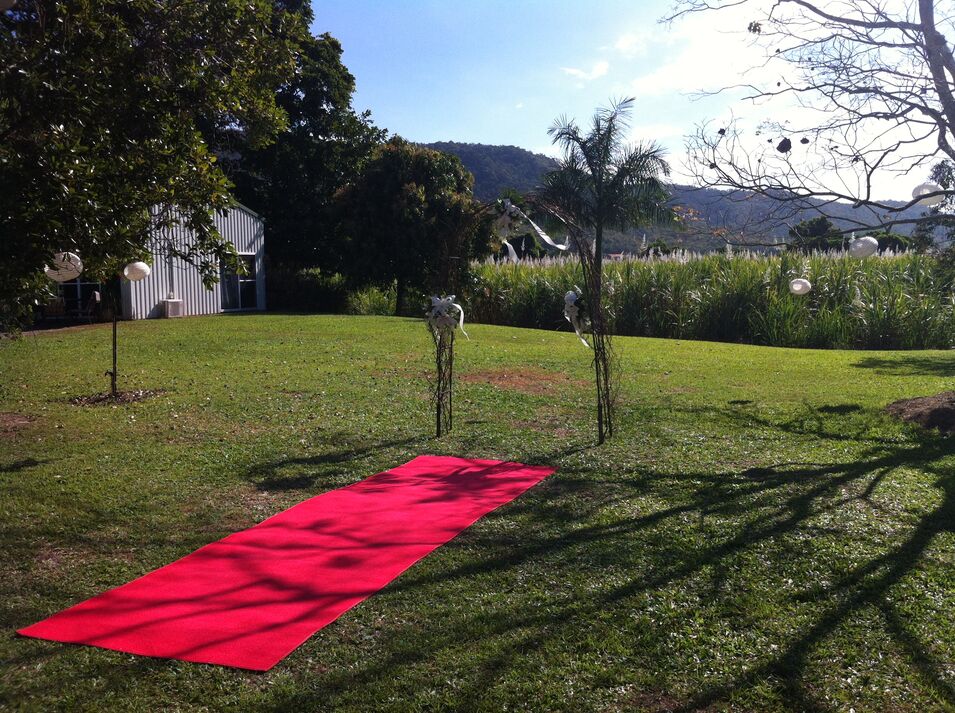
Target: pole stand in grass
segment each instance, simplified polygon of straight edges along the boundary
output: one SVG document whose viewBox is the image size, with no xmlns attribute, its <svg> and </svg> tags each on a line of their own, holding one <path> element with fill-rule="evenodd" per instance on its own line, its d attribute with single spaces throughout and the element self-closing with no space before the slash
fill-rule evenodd
<svg viewBox="0 0 955 713">
<path fill-rule="evenodd" d="M 616 384 L 612 342 L 608 321 L 603 308 L 603 283 L 600 232 L 594 243 L 584 238 L 583 233 L 569 216 L 565 217 L 557 206 L 543 201 L 540 206 L 565 225 L 568 232 L 568 240 L 562 244 L 557 243 L 519 208 L 508 201 L 501 201 L 498 206 L 498 217 L 493 227 L 508 251 L 511 261 L 518 262 L 516 252 L 506 239 L 519 221 L 527 222 L 541 242 L 562 252 L 572 250 L 579 258 L 584 278 L 584 289 L 566 293 L 564 313 L 582 343 L 593 350 L 593 365 L 595 373 L 598 441 L 601 445 L 614 431 L 613 411 L 616 398 Z M 584 298 L 592 343 L 587 342 L 582 332 L 584 321 L 581 317 L 577 300 L 581 293 Z"/>
<path fill-rule="evenodd" d="M 117 329 L 119 301 L 115 295 L 119 288 L 115 286 L 110 287 L 111 299 L 112 337 L 112 368 L 104 373 L 110 377 L 110 395 L 115 398 L 118 392 L 117 385 Z"/>
<path fill-rule="evenodd" d="M 127 264 L 124 268 L 121 275 L 110 288 L 111 298 L 112 324 L 112 369 L 105 372 L 110 378 L 110 393 L 113 398 L 118 397 L 117 381 L 118 377 L 117 366 L 117 326 L 121 301 L 120 302 L 121 284 L 123 278 L 131 282 L 137 282 L 146 278 L 151 274 L 151 269 L 148 264 L 139 261 Z"/>
<path fill-rule="evenodd" d="M 576 235 L 573 241 L 580 261 L 584 278 L 584 298 L 590 329 L 591 344 L 595 377 L 598 443 L 603 444 L 607 438 L 612 437 L 614 432 L 614 409 L 617 387 L 611 334 L 603 305 L 603 279 L 601 258 L 590 242 Z"/>
<path fill-rule="evenodd" d="M 467 334 L 464 330 L 464 312 L 462 307 L 454 302 L 455 294 L 442 297 L 432 296 L 431 305 L 426 314 L 426 321 L 433 340 L 436 371 L 432 399 L 435 411 L 436 436 L 439 437 L 451 431 L 453 426 L 453 376 L 455 331 L 459 327 L 467 339 Z M 455 309 L 459 315 L 457 319 L 451 314 Z"/>
</svg>

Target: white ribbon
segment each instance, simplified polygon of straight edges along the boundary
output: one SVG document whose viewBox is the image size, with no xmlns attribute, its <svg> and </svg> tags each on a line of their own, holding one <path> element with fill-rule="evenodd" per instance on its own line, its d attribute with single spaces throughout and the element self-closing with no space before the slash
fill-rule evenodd
<svg viewBox="0 0 955 713">
<path fill-rule="evenodd" d="M 500 235 L 503 231 L 504 236 L 510 233 L 513 228 L 513 223 L 515 219 L 519 218 L 528 223 L 540 239 L 548 245 L 558 250 L 565 251 L 571 248 L 569 244 L 558 244 L 539 226 L 534 222 L 519 208 L 507 199 L 505 199 L 499 203 L 504 210 L 495 223 L 495 228 Z M 511 257 L 512 249 L 507 241 L 503 240 L 504 244 L 509 248 L 509 256 L 516 260 L 516 253 Z"/>
<path fill-rule="evenodd" d="M 463 308 L 458 304 L 454 302 L 455 295 L 448 295 L 443 297 L 431 296 L 431 307 L 426 314 L 427 320 L 432 329 L 436 332 L 443 329 L 449 329 L 453 330 L 456 326 L 460 328 L 465 337 L 470 340 L 464 328 L 464 323 L 465 317 Z M 453 308 L 458 310 L 458 320 L 451 316 L 450 311 Z"/>
<path fill-rule="evenodd" d="M 582 328 L 580 323 L 579 308 L 576 304 L 578 296 L 574 291 L 568 291 L 565 295 L 565 299 L 564 316 L 573 327 L 576 334 L 585 347 L 590 348 L 590 346 L 582 334 Z"/>
<path fill-rule="evenodd" d="M 509 260 L 513 263 L 518 263 L 519 259 L 518 255 L 515 249 L 507 239 L 502 238 L 501 242 L 503 246 L 507 249 L 508 255 Z"/>
<path fill-rule="evenodd" d="M 561 245 L 556 243 L 535 223 L 525 214 L 520 209 L 515 206 L 515 208 L 520 216 L 531 226 L 540 239 L 552 247 L 562 251 L 568 250 L 570 246 L 569 244 L 565 244 Z"/>
</svg>

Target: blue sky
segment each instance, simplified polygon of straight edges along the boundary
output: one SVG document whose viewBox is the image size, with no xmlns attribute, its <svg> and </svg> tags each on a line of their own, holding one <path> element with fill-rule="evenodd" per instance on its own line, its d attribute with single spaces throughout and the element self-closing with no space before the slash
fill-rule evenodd
<svg viewBox="0 0 955 713">
<path fill-rule="evenodd" d="M 789 121 L 792 128 L 818 126 L 819 112 L 788 99 L 757 105 L 744 101 L 739 90 L 701 97 L 699 93 L 745 82 L 770 87 L 793 69 L 775 61 L 761 67 L 771 50 L 761 46 L 744 29 L 772 0 L 753 0 L 742 7 L 684 17 L 670 26 L 658 22 L 672 8 L 673 0 L 324 0 L 314 0 L 314 33 L 330 32 L 343 43 L 345 64 L 356 77 L 355 109 L 371 109 L 376 124 L 415 142 L 452 141 L 515 145 L 540 153 L 558 155 L 545 132 L 561 114 L 585 123 L 597 106 L 605 106 L 611 98 L 635 97 L 631 141 L 653 140 L 666 147 L 676 182 L 693 182 L 685 169 L 685 137 L 706 120 L 722 126 L 733 116 L 747 132 L 747 137 L 765 150 L 766 137 L 755 139 L 758 122 L 768 118 Z M 880 198 L 907 198 L 912 185 L 925 177 L 884 173 L 874 178 L 874 196 Z M 834 174 L 821 167 L 816 178 L 861 195 L 861 175 Z"/>
<path fill-rule="evenodd" d="M 446 140 L 512 145 L 554 154 L 546 130 L 560 114 L 586 121 L 595 107 L 606 104 L 611 97 L 636 96 L 637 104 L 633 115 L 634 139 L 654 139 L 668 147 L 673 164 L 683 160 L 683 136 L 705 118 L 725 114 L 730 100 L 723 97 L 694 101 L 687 95 L 696 89 L 737 82 L 748 49 L 745 33 L 729 35 L 710 30 L 714 20 L 682 22 L 673 29 L 657 23 L 670 7 L 670 2 L 531 0 L 453 2 L 449 0 L 338 0 L 315 3 L 314 33 L 329 32 L 343 43 L 345 64 L 356 77 L 355 109 L 371 109 L 377 124 L 416 142 Z"/>
</svg>

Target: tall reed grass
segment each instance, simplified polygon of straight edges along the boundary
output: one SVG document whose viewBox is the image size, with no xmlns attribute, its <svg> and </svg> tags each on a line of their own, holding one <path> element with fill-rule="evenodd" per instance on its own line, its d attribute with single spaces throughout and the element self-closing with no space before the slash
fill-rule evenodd
<svg viewBox="0 0 955 713">
<path fill-rule="evenodd" d="M 738 342 L 797 347 L 897 349 L 952 348 L 955 344 L 955 298 L 950 277 L 945 277 L 933 257 L 914 254 L 886 255 L 859 260 L 840 254 L 766 256 L 752 253 L 699 255 L 681 252 L 664 258 L 636 259 L 604 263 L 612 328 L 615 334 Z M 488 261 L 472 265 L 472 283 L 465 300 L 470 321 L 548 329 L 570 329 L 562 315 L 564 294 L 583 282 L 579 266 L 574 260 L 548 258 L 514 264 Z M 798 277 L 808 278 L 814 287 L 808 296 L 794 296 L 788 290 L 789 281 Z"/>
</svg>

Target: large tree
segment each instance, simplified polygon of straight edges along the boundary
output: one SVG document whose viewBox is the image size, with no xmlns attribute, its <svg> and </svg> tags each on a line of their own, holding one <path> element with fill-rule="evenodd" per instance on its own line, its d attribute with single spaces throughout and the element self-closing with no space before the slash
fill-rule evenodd
<svg viewBox="0 0 955 713">
<path fill-rule="evenodd" d="M 196 264 L 207 279 L 215 279 L 218 259 L 227 259 L 232 251 L 215 230 L 212 212 L 230 206 L 229 184 L 202 135 L 203 126 L 241 127 L 251 145 L 264 146 L 285 126 L 286 115 L 276 102 L 276 91 L 294 73 L 296 48 L 305 31 L 301 16 L 267 0 L 191 0 L 185 3 L 156 0 L 21 0 L 0 16 L 0 242 L 5 250 L 0 265 L 0 299 L 8 319 L 36 284 L 36 277 L 57 251 L 78 252 L 92 277 L 105 278 L 125 262 L 147 255 L 157 227 L 179 221 L 194 231 L 197 239 L 189 246 L 168 246 Z"/>
<path fill-rule="evenodd" d="M 334 237 L 333 196 L 337 190 L 356 177 L 375 146 L 384 140 L 387 133 L 371 124 L 369 112 L 357 114 L 350 105 L 356 82 L 341 60 L 342 48 L 338 40 L 327 33 L 317 37 L 308 36 L 302 39 L 294 77 L 280 88 L 277 97 L 278 105 L 288 114 L 288 127 L 270 145 L 260 148 L 250 145 L 241 127 L 229 126 L 213 135 L 212 142 L 226 172 L 235 185 L 234 192 L 238 200 L 263 215 L 266 226 L 266 252 L 271 263 L 295 270 L 304 267 L 334 268 L 342 258 Z M 311 9 L 306 1 L 295 8 L 309 25 L 312 20 Z"/>
<path fill-rule="evenodd" d="M 548 130 L 553 142 L 565 150 L 558 169 L 546 174 L 539 198 L 542 207 L 560 219 L 568 229 L 585 274 L 584 302 L 591 325 L 597 399 L 598 442 L 613 434 L 613 408 L 615 385 L 610 327 L 602 306 L 603 292 L 602 257 L 605 230 L 612 228 L 623 230 L 638 225 L 666 222 L 672 219 L 672 210 L 666 205 L 670 195 L 663 182 L 670 170 L 661 148 L 653 143 L 633 145 L 628 143 L 629 116 L 634 100 L 626 99 L 596 111 L 587 130 L 582 130 L 574 120 L 561 118 Z"/>
<path fill-rule="evenodd" d="M 882 0 L 842 0 L 824 3 L 805 0 L 681 0 L 674 18 L 688 13 L 726 11 L 746 14 L 741 23 L 754 41 L 765 49 L 766 61 L 756 74 L 762 79 L 740 86 L 727 76 L 726 87 L 742 90 L 742 100 L 765 108 L 764 122 L 748 126 L 741 121 L 711 122 L 701 126 L 689 142 L 690 165 L 701 185 L 739 190 L 741 198 L 754 191 L 774 199 L 776 208 L 767 218 L 767 226 L 791 221 L 803 208 L 827 214 L 826 204 L 846 200 L 860 209 L 845 231 L 902 226 L 931 221 L 931 216 L 900 218 L 902 211 L 918 204 L 919 198 L 909 198 L 913 189 L 928 177 L 932 165 L 941 159 L 955 160 L 955 59 L 951 50 L 955 35 L 955 5 L 949 0 L 915 0 L 907 3 Z M 882 201 L 873 187 L 886 186 L 886 178 L 895 180 L 903 205 Z M 936 195 L 955 196 L 955 187 L 949 186 Z"/>
<path fill-rule="evenodd" d="M 376 149 L 360 176 L 342 190 L 337 198 L 341 219 L 341 236 L 344 253 L 343 272 L 353 285 L 397 285 L 397 313 L 404 311 L 409 290 L 421 290 L 436 293 L 456 292 L 461 286 L 471 260 L 489 253 L 491 214 L 472 195 L 473 177 L 455 156 L 412 144 L 396 136 Z"/>
</svg>

